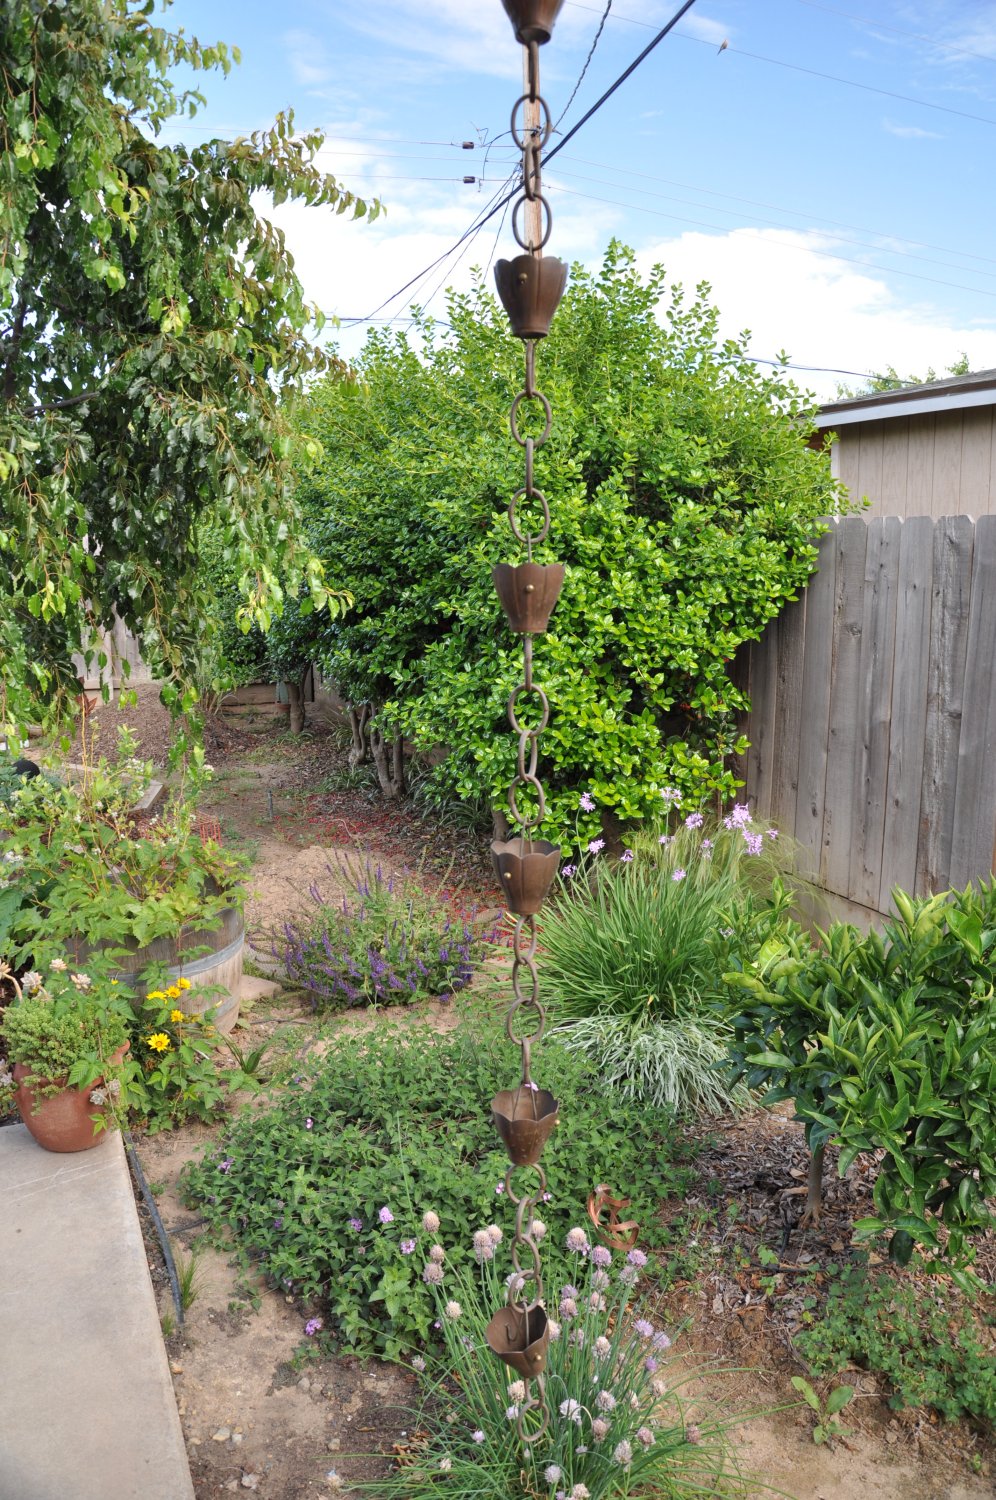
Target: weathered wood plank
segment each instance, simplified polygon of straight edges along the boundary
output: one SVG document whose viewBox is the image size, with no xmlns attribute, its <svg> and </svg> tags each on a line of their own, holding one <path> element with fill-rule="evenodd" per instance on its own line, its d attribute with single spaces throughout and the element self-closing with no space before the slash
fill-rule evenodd
<svg viewBox="0 0 996 1500">
<path fill-rule="evenodd" d="M 778 730 L 778 638 L 775 620 L 766 629 L 760 640 L 752 645 L 750 664 L 751 718 L 748 796 L 753 810 L 762 818 L 770 818 L 773 763 Z"/>
<path fill-rule="evenodd" d="M 962 437 L 962 454 L 958 513 L 978 516 L 990 513 L 990 487 L 992 452 L 993 408 L 977 408 L 965 410 Z"/>
<path fill-rule="evenodd" d="M 931 597 L 930 641 L 927 668 L 927 707 L 915 891 L 920 895 L 945 889 L 949 884 L 952 837 L 967 645 L 975 528 L 969 516 L 955 516 L 939 519 L 935 525 Z"/>
<path fill-rule="evenodd" d="M 878 517 L 869 522 L 864 577 L 858 695 L 858 722 L 855 748 L 853 802 L 856 815 L 852 831 L 847 889 L 841 892 L 862 906 L 873 907 L 878 903 L 886 811 L 886 795 L 889 759 L 896 628 L 896 609 L 902 526 L 900 517 Z"/>
<path fill-rule="evenodd" d="M 860 683 L 861 644 L 867 524 L 861 517 L 844 517 L 836 530 L 835 586 L 831 691 L 820 883 L 838 894 L 847 895 L 851 846 L 855 824 L 854 789 L 856 754 L 860 736 L 858 716 L 861 702 Z"/>
<path fill-rule="evenodd" d="M 838 521 L 819 542 L 819 570 L 807 586 L 801 712 L 803 729 L 800 740 L 795 826 L 792 831 L 799 846 L 803 874 L 816 878 L 821 863 L 831 694 L 836 560 Z"/>
<path fill-rule="evenodd" d="M 800 599 L 786 608 L 774 623 L 777 640 L 778 703 L 777 732 L 775 738 L 768 818 L 780 828 L 790 831 L 795 827 L 802 723 L 802 695 L 806 624 L 806 596 L 805 591 Z"/>
<path fill-rule="evenodd" d="M 935 414 L 934 437 L 933 479 L 931 502 L 931 513 L 936 517 L 961 514 L 962 510 L 959 500 L 961 482 L 963 415 L 961 411 L 939 413 Z"/>
<path fill-rule="evenodd" d="M 910 418 L 895 418 L 883 423 L 882 446 L 882 463 L 880 487 L 880 509 L 877 513 L 903 517 L 907 514 L 909 456 L 909 438 Z"/>
<path fill-rule="evenodd" d="M 932 502 L 934 442 L 934 415 L 919 418 L 910 424 L 908 467 L 908 491 L 905 513 L 906 517 L 919 516 L 933 516 Z"/>
<path fill-rule="evenodd" d="M 976 523 L 965 674 L 951 850 L 950 883 L 956 887 L 991 873 L 996 805 L 996 699 L 993 668 L 996 657 L 996 516 L 982 516 Z"/>
<path fill-rule="evenodd" d="M 892 717 L 886 792 L 886 811 L 878 902 L 879 910 L 888 911 L 891 890 L 896 886 L 911 892 L 915 885 L 926 730 L 931 614 L 931 593 L 935 523 L 928 517 L 917 517 L 904 521 L 901 539 L 896 618 L 896 637 L 892 692 Z"/>
</svg>

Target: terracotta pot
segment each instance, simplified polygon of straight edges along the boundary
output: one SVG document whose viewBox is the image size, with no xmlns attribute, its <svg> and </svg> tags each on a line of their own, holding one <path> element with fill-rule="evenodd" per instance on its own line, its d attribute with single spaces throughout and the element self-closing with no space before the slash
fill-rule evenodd
<svg viewBox="0 0 996 1500">
<path fill-rule="evenodd" d="M 100 1078 L 85 1089 L 64 1088 L 61 1093 L 36 1100 L 34 1088 L 22 1081 L 32 1070 L 26 1064 L 14 1064 L 13 1075 L 16 1086 L 16 1102 L 23 1122 L 39 1145 L 52 1152 L 69 1153 L 90 1149 L 100 1143 L 103 1133 L 95 1131 L 92 1116 L 102 1111 L 90 1102 L 90 1094 L 104 1083 Z M 112 1064 L 120 1063 L 131 1045 L 127 1040 L 112 1056 Z"/>
</svg>

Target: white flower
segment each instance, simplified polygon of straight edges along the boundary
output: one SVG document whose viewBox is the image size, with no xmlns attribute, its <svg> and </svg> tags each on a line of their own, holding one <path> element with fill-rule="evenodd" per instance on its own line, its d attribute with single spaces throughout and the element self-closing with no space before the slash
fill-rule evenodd
<svg viewBox="0 0 996 1500">
<path fill-rule="evenodd" d="M 529 1232 L 532 1238 L 538 1241 L 543 1239 L 547 1232 L 547 1227 L 543 1221 L 538 1219 L 532 1219 Z"/>
<path fill-rule="evenodd" d="M 485 1443 L 485 1432 L 479 1429 L 474 1431 L 471 1435 L 472 1440 L 474 1443 L 479 1445 Z"/>
<path fill-rule="evenodd" d="M 556 1342 L 561 1337 L 561 1325 L 553 1319 L 548 1319 L 548 1325 L 550 1342 Z"/>
<path fill-rule="evenodd" d="M 504 1237 L 502 1229 L 497 1224 L 492 1224 L 486 1227 L 486 1234 L 494 1246 L 501 1243 Z"/>
<path fill-rule="evenodd" d="M 626 1440 L 622 1440 L 615 1448 L 613 1452 L 613 1457 L 615 1461 L 624 1467 L 628 1467 L 632 1459 L 632 1449 L 630 1443 Z"/>
<path fill-rule="evenodd" d="M 596 1404 L 599 1409 L 604 1412 L 610 1412 L 614 1410 L 617 1404 L 616 1399 L 611 1393 L 605 1390 L 601 1390 L 596 1397 Z"/>
<path fill-rule="evenodd" d="M 505 1413 L 506 1417 L 509 1421 L 515 1421 L 519 1415 L 519 1406 L 515 1404 L 508 1406 Z"/>
<path fill-rule="evenodd" d="M 562 1470 L 556 1464 L 549 1464 L 544 1471 L 544 1479 L 549 1484 L 556 1484 L 560 1479 L 562 1475 Z"/>
<path fill-rule="evenodd" d="M 604 1311 L 606 1307 L 606 1303 L 604 1295 L 599 1291 L 593 1291 L 589 1297 L 589 1305 L 592 1310 L 596 1312 L 600 1312 Z"/>
<path fill-rule="evenodd" d="M 459 1302 L 452 1300 L 446 1303 L 444 1311 L 447 1318 L 453 1321 L 459 1319 L 462 1313 L 462 1308 Z"/>
<path fill-rule="evenodd" d="M 438 1244 L 434 1244 L 430 1247 L 429 1254 L 429 1261 L 440 1264 L 445 1260 L 445 1248 Z"/>
<path fill-rule="evenodd" d="M 24 974 L 21 982 L 24 993 L 29 996 L 33 996 L 42 988 L 43 980 L 42 975 L 37 971 L 31 970 Z"/>
<path fill-rule="evenodd" d="M 510 1383 L 508 1390 L 508 1394 L 513 1401 L 521 1401 L 525 1399 L 526 1393 L 525 1381 L 517 1380 Z"/>
<path fill-rule="evenodd" d="M 579 1227 L 571 1228 L 566 1237 L 566 1248 L 570 1253 L 586 1254 L 589 1248 L 588 1239 L 583 1229 Z"/>
<path fill-rule="evenodd" d="M 108 1097 L 107 1092 L 102 1088 L 99 1087 L 92 1090 L 89 1097 L 89 1102 L 98 1107 L 105 1105 Z"/>
<path fill-rule="evenodd" d="M 657 1375 L 652 1382 L 652 1390 L 654 1395 L 658 1398 L 663 1398 L 668 1392 L 667 1383 L 663 1377 Z"/>
<path fill-rule="evenodd" d="M 92 987 L 92 979 L 87 975 L 83 973 L 76 973 L 70 975 L 71 982 L 79 989 L 85 991 Z"/>
<path fill-rule="evenodd" d="M 638 1395 L 634 1392 L 630 1394 L 629 1403 L 632 1410 L 639 1410 L 640 1406 L 640 1401 Z"/>
<path fill-rule="evenodd" d="M 645 1450 L 655 1445 L 655 1436 L 652 1430 L 646 1426 L 641 1426 L 636 1433 L 636 1437 Z"/>
<path fill-rule="evenodd" d="M 57 958 L 51 960 L 50 964 L 50 968 L 58 972 L 61 972 L 66 970 L 68 966 L 64 960 Z"/>
<path fill-rule="evenodd" d="M 600 1417 L 594 1420 L 592 1424 L 593 1435 L 596 1442 L 602 1442 L 610 1430 L 610 1426 L 609 1422 Z"/>
<path fill-rule="evenodd" d="M 594 1349 L 596 1356 L 601 1359 L 607 1357 L 611 1350 L 611 1345 L 608 1338 L 603 1335 L 597 1338 L 595 1342 Z"/>
<path fill-rule="evenodd" d="M 440 1221 L 438 1215 L 434 1212 L 430 1210 L 423 1215 L 422 1224 L 426 1233 L 433 1234 L 438 1232 L 440 1225 Z"/>
<path fill-rule="evenodd" d="M 568 1398 L 560 1404 L 559 1411 L 562 1416 L 580 1426 L 582 1421 L 582 1410 L 578 1401 L 572 1398 Z"/>
<path fill-rule="evenodd" d="M 439 1469 L 443 1472 L 447 1472 L 451 1470 L 452 1466 L 452 1461 L 449 1457 L 443 1456 L 439 1462 Z"/>
<path fill-rule="evenodd" d="M 587 1486 L 582 1483 L 578 1483 L 573 1486 L 570 1492 L 569 1500 L 590 1500 L 590 1492 Z M 582 1452 L 580 1448 L 575 1451 Z"/>
<path fill-rule="evenodd" d="M 108 1084 L 108 1091 L 112 1098 L 119 1098 L 121 1091 L 121 1082 L 117 1079 L 113 1077 Z"/>
</svg>

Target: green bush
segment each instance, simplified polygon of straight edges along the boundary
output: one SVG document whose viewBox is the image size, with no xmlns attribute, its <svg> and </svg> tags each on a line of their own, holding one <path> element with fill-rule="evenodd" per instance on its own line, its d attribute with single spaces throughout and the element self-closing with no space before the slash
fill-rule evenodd
<svg viewBox="0 0 996 1500">
<path fill-rule="evenodd" d="M 814 946 L 800 928 L 787 928 L 770 938 L 754 961 L 726 977 L 740 992 L 740 1014 L 735 1018 L 734 1075 L 753 1088 L 768 1086 L 770 1100 L 793 1099 L 811 1150 L 819 1153 L 830 1140 L 840 1146 L 839 1170 L 842 1176 L 860 1152 L 882 1152 L 874 1187 L 876 1216 L 857 1223 L 863 1237 L 891 1229 L 890 1254 L 904 1265 L 917 1241 L 959 1265 L 972 1259 L 971 1236 L 996 1224 L 990 1204 L 996 1186 L 996 881 L 915 901 L 900 891 L 892 892 L 896 912 L 883 931 L 863 936 L 846 924 L 834 924 Z"/>
<path fill-rule="evenodd" d="M 935 1280 L 928 1288 L 908 1286 L 891 1275 L 874 1275 L 865 1267 L 852 1267 L 833 1283 L 825 1306 L 815 1326 L 796 1335 L 796 1343 L 816 1375 L 832 1375 L 856 1366 L 885 1376 L 893 1390 L 889 1403 L 893 1408 L 930 1406 L 952 1421 L 966 1416 L 996 1426 L 996 1322 L 991 1311 L 975 1313 L 958 1291 Z"/>
<path fill-rule="evenodd" d="M 333 1035 L 324 1054 L 294 1078 L 265 1113 L 256 1108 L 238 1119 L 220 1146 L 187 1172 L 186 1190 L 216 1228 L 226 1228 L 246 1261 L 256 1261 L 272 1283 L 321 1306 L 329 1327 L 345 1346 L 395 1354 L 427 1338 L 436 1311 L 417 1256 L 410 1252 L 424 1210 L 437 1212 L 446 1229 L 495 1220 L 509 1233 L 514 1219 L 502 1186 L 508 1160 L 489 1118 L 490 1099 L 512 1079 L 519 1061 L 496 1024 L 474 1016 L 446 1035 L 390 1027 L 358 1036 Z M 534 1056 L 534 1071 L 559 1099 L 561 1124 L 547 1144 L 543 1161 L 551 1196 L 543 1211 L 555 1243 L 583 1216 L 587 1194 L 602 1181 L 633 1201 L 627 1215 L 637 1220 L 648 1248 L 667 1246 L 670 1234 L 655 1217 L 662 1197 L 681 1194 L 688 1184 L 668 1117 L 646 1108 L 626 1113 L 606 1102 L 589 1065 L 546 1041 Z M 471 1252 L 453 1249 L 453 1265 L 467 1264 Z"/>
<path fill-rule="evenodd" d="M 662 268 L 641 279 L 632 253 L 614 242 L 594 275 L 578 265 L 538 361 L 537 382 L 553 404 L 553 433 L 536 458 L 536 481 L 549 500 L 555 521 L 536 560 L 565 562 L 566 582 L 549 630 L 536 644 L 536 673 L 554 709 L 542 749 L 552 828 L 573 821 L 578 790 L 589 784 L 599 802 L 629 820 L 658 811 L 660 788 L 673 782 L 695 807 L 716 789 L 726 798 L 736 785 L 724 759 L 739 742 L 738 715 L 747 701 L 727 676 L 727 662 L 798 594 L 815 567 L 814 540 L 843 501 L 824 454 L 806 446 L 814 409 L 779 369 L 767 375 L 746 358 L 746 340 L 720 341 L 705 285 L 688 304 L 677 286 L 667 296 Z M 449 296 L 446 325 L 417 317 L 418 353 L 403 333 L 373 332 L 349 379 L 327 379 L 309 394 L 302 420 L 329 455 L 302 488 L 312 544 L 354 599 L 354 609 L 326 625 L 321 667 L 350 701 L 374 703 L 380 722 L 426 750 L 445 745 L 450 753 L 432 774 L 438 799 L 500 800 L 515 771 L 515 740 L 505 727 L 505 698 L 521 672 L 520 648 L 507 631 L 490 579 L 493 564 L 519 556 L 510 542 L 505 509 L 522 482 L 522 453 L 508 437 L 507 408 L 522 383 L 522 350 L 482 279 L 469 294 Z"/>
</svg>

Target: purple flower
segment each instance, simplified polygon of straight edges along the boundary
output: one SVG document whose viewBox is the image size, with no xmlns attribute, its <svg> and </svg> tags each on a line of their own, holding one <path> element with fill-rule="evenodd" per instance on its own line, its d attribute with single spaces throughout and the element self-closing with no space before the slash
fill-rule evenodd
<svg viewBox="0 0 996 1500">
<path fill-rule="evenodd" d="M 654 1374 L 658 1368 L 658 1361 L 652 1356 L 647 1356 L 644 1362 L 644 1366 L 648 1373 Z"/>
<path fill-rule="evenodd" d="M 703 826 L 704 818 L 702 812 L 693 812 L 685 818 L 685 826 L 691 829 L 696 829 Z"/>
<path fill-rule="evenodd" d="M 593 839 L 587 845 L 588 851 L 593 854 L 599 853 L 605 846 L 605 839 Z"/>
<path fill-rule="evenodd" d="M 400 1250 L 403 1255 L 410 1255 L 416 1250 L 416 1239 L 408 1239 L 400 1241 Z"/>
<path fill-rule="evenodd" d="M 566 864 L 561 871 L 561 877 L 564 879 L 571 879 L 576 875 L 577 869 L 576 865 L 570 864 Z"/>
<path fill-rule="evenodd" d="M 640 1318 L 634 1324 L 634 1329 L 641 1338 L 648 1339 L 652 1337 L 654 1332 L 653 1326 L 648 1320 Z"/>
<path fill-rule="evenodd" d="M 313 1336 L 323 1328 L 323 1321 L 321 1317 L 316 1317 L 309 1320 L 305 1325 L 304 1332 L 309 1337 Z"/>
<path fill-rule="evenodd" d="M 283 1228 L 283 1224 L 284 1222 L 282 1217 L 276 1217 L 273 1222 L 273 1229 L 279 1230 Z"/>
<path fill-rule="evenodd" d="M 579 807 L 584 811 L 589 812 L 593 811 L 595 807 L 595 803 L 590 793 L 584 791 L 579 800 Z"/>
<path fill-rule="evenodd" d="M 606 1246 L 598 1245 L 592 1250 L 591 1257 L 592 1263 L 599 1268 L 605 1268 L 611 1265 L 612 1259 L 611 1251 Z"/>
<path fill-rule="evenodd" d="M 477 1445 L 484 1443 L 485 1439 L 485 1434 L 483 1430 L 478 1429 L 471 1434 L 471 1440 Z"/>
<path fill-rule="evenodd" d="M 763 838 L 761 834 L 743 830 L 743 836 L 749 854 L 755 856 L 760 854 L 763 846 Z"/>
<path fill-rule="evenodd" d="M 353 1217 L 348 1220 L 348 1227 L 355 1232 L 361 1231 L 363 1227 L 363 1222 L 361 1219 Z"/>
<path fill-rule="evenodd" d="M 659 844 L 665 848 L 669 846 L 673 843 L 673 837 L 666 834 L 659 836 Z"/>
<path fill-rule="evenodd" d="M 626 848 L 620 857 L 620 861 L 625 863 L 632 862 L 634 856 L 632 850 Z"/>
<path fill-rule="evenodd" d="M 394 1216 L 388 1206 L 382 1206 L 378 1212 L 378 1218 L 381 1224 L 385 1225 L 394 1221 Z"/>
<path fill-rule="evenodd" d="M 627 1261 L 632 1265 L 642 1269 L 647 1263 L 647 1257 L 645 1253 L 638 1249 L 634 1248 L 629 1251 L 627 1255 Z"/>
<path fill-rule="evenodd" d="M 672 872 L 672 880 L 675 882 L 680 882 L 686 878 L 686 869 L 679 867 Z"/>
<path fill-rule="evenodd" d="M 234 1158 L 229 1156 L 223 1159 L 218 1165 L 218 1170 L 227 1173 L 231 1168 L 234 1163 Z"/>
<path fill-rule="evenodd" d="M 675 787 L 667 787 L 661 790 L 661 796 L 666 806 L 670 806 L 680 804 L 681 798 L 680 792 Z"/>
<path fill-rule="evenodd" d="M 310 1130 L 313 1128 L 313 1119 L 309 1116 L 305 1121 L 305 1129 Z"/>
<path fill-rule="evenodd" d="M 775 828 L 769 828 L 765 831 L 765 835 L 768 839 L 773 840 L 777 839 L 779 835 L 779 831 Z"/>
<path fill-rule="evenodd" d="M 494 1190 L 496 1195 L 500 1195 L 504 1193 L 505 1189 L 505 1186 L 503 1182 L 499 1182 L 496 1186 Z"/>
<path fill-rule="evenodd" d="M 568 1231 L 566 1238 L 566 1247 L 569 1252 L 577 1254 L 587 1254 L 589 1247 L 589 1243 L 583 1228 L 575 1227 Z"/>
</svg>

